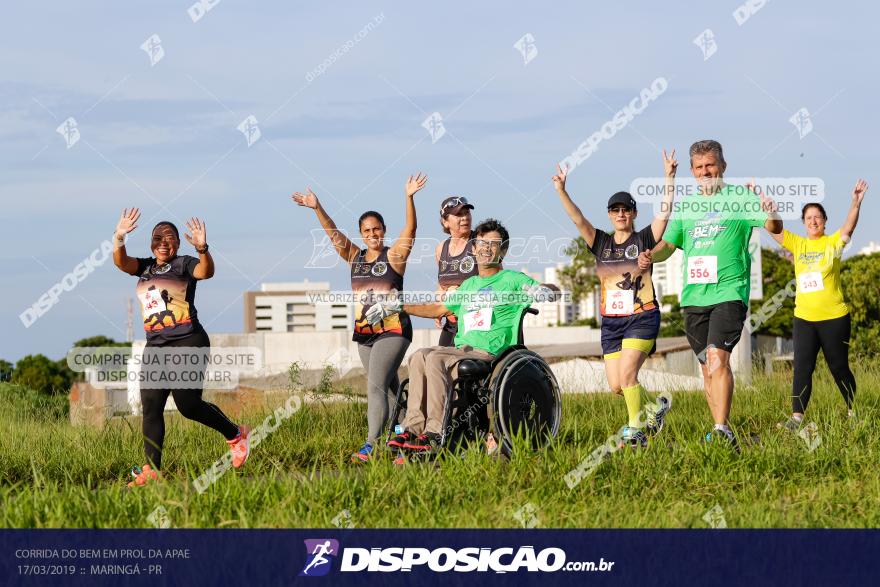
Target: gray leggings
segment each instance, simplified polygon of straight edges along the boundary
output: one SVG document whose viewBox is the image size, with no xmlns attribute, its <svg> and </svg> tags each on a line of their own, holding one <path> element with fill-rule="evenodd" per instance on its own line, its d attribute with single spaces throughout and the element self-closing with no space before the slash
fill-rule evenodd
<svg viewBox="0 0 880 587">
<path fill-rule="evenodd" d="M 394 400 L 399 382 L 397 371 L 410 344 L 409 340 L 402 336 L 386 336 L 375 342 L 370 347 L 359 343 L 358 350 L 361 361 L 367 374 L 367 393 L 368 433 L 367 442 L 375 445 L 382 435 L 386 423 L 389 417 L 389 407 Z"/>
</svg>

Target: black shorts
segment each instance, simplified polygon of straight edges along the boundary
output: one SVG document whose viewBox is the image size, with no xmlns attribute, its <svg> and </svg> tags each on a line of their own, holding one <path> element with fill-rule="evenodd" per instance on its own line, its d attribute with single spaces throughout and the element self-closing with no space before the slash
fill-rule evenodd
<svg viewBox="0 0 880 587">
<path fill-rule="evenodd" d="M 652 354 L 656 348 L 656 339 L 659 333 L 661 321 L 660 311 L 655 309 L 628 316 L 611 316 L 603 317 L 601 331 L 601 345 L 604 356 L 614 355 L 624 348 L 634 348 L 642 351 L 647 355 Z"/>
<path fill-rule="evenodd" d="M 685 316 L 685 331 L 690 345 L 701 363 L 705 363 L 707 347 L 714 347 L 731 353 L 740 339 L 747 314 L 747 306 L 742 302 L 738 300 L 724 302 L 708 306 L 688 306 L 683 308 Z"/>
</svg>

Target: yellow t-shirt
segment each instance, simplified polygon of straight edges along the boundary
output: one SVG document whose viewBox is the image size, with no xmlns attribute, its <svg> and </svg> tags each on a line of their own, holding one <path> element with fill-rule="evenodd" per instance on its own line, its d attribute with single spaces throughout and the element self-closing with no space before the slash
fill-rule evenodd
<svg viewBox="0 0 880 587">
<path fill-rule="evenodd" d="M 846 315 L 849 311 L 842 294 L 840 276 L 840 256 L 845 243 L 842 239 L 839 231 L 813 240 L 795 234 L 785 229 L 782 246 L 793 254 L 797 289 L 794 316 L 803 320 L 818 321 L 834 319 Z"/>
</svg>

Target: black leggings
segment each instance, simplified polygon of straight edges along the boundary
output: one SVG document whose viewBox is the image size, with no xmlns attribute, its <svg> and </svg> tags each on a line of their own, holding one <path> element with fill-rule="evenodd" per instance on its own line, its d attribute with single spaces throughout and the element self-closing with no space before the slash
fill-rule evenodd
<svg viewBox="0 0 880 587">
<path fill-rule="evenodd" d="M 832 375 L 849 409 L 856 390 L 856 382 L 848 363 L 848 354 L 851 330 L 851 320 L 848 314 L 842 317 L 830 320 L 810 321 L 795 317 L 793 321 L 794 369 L 792 404 L 794 413 L 805 413 L 812 391 L 812 378 L 819 350 L 821 348 Z"/>
<path fill-rule="evenodd" d="M 202 400 L 202 388 L 186 389 L 144 389 L 143 384 L 140 391 L 143 415 L 142 431 L 144 438 L 144 449 L 147 461 L 158 470 L 161 466 L 162 449 L 165 433 L 164 410 L 168 396 L 172 395 L 179 413 L 187 418 L 201 423 L 218 431 L 228 440 L 234 439 L 239 434 L 239 427 L 235 424 L 215 405 Z M 157 345 L 148 344 L 145 350 L 145 370 L 151 369 L 146 366 L 151 349 L 175 347 L 193 347 L 210 348 L 210 342 L 207 334 L 203 329 L 185 338 Z"/>
</svg>

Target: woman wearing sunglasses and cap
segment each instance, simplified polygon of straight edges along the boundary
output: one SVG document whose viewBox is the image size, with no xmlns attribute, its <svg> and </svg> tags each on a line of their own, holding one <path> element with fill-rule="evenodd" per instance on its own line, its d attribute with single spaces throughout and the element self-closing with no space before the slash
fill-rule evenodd
<svg viewBox="0 0 880 587">
<path fill-rule="evenodd" d="M 639 369 L 654 349 L 660 326 L 660 310 L 656 299 L 650 270 L 643 271 L 637 266 L 640 252 L 651 250 L 662 237 L 670 215 L 673 196 L 674 179 L 677 166 L 674 149 L 668 158 L 664 149 L 665 191 L 660 211 L 649 225 L 637 232 L 634 225 L 637 214 L 636 202 L 628 192 L 617 192 L 607 201 L 608 216 L 613 228 L 611 233 L 595 228 L 564 189 L 568 172 L 557 165 L 558 173 L 552 179 L 564 208 L 596 259 L 596 272 L 600 281 L 602 326 L 601 340 L 607 379 L 612 391 L 624 397 L 628 414 L 628 423 L 623 432 L 623 443 L 636 447 L 647 445 L 647 437 L 641 428 L 646 424 L 648 435 L 659 433 L 670 404 L 663 396 L 658 399 L 660 407 L 645 420 L 641 417 L 644 391 L 638 380 Z"/>
<path fill-rule="evenodd" d="M 390 247 L 385 244 L 386 227 L 382 214 L 371 210 L 363 213 L 358 220 L 359 231 L 366 247 L 360 250 L 336 225 L 321 205 L 316 195 L 309 188 L 305 194 L 297 192 L 291 198 L 299 205 L 313 209 L 339 255 L 350 267 L 352 291 L 360 298 L 355 305 L 355 317 L 353 341 L 358 343 L 358 352 L 367 376 L 367 408 L 368 432 L 365 444 L 350 458 L 353 463 L 365 463 L 375 456 L 375 449 L 389 417 L 389 406 L 399 385 L 397 371 L 412 340 L 412 326 L 408 315 L 403 312 L 389 316 L 374 325 L 365 318 L 370 307 L 386 296 L 397 296 L 403 289 L 403 277 L 416 235 L 417 221 L 413 197 L 426 183 L 428 177 L 420 173 L 408 178 L 405 187 L 406 209 L 406 223 L 396 242 Z"/>
<path fill-rule="evenodd" d="M 435 250 L 435 256 L 438 266 L 438 288 L 441 293 L 456 289 L 468 278 L 478 274 L 478 268 L 475 260 L 473 248 L 472 218 L 471 211 L 475 207 L 464 197 L 452 196 L 444 199 L 440 209 L 440 221 L 444 232 L 450 235 L 448 239 L 438 244 Z M 457 323 L 455 315 L 435 319 L 436 326 L 442 329 L 438 345 L 448 347 L 454 346 L 454 341 L 457 331 Z"/>
</svg>

